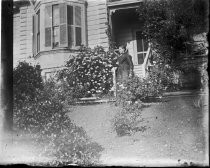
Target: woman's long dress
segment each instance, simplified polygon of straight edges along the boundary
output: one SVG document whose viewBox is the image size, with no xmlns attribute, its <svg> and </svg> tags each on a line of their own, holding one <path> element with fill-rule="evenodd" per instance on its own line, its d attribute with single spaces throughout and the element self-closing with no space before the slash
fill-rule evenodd
<svg viewBox="0 0 210 168">
<path fill-rule="evenodd" d="M 129 74 L 132 74 L 133 72 L 133 66 L 132 57 L 126 53 L 122 54 L 118 59 L 118 61 L 119 65 L 116 71 L 116 76 L 117 82 L 121 82 L 120 83 L 127 80 L 129 78 Z"/>
</svg>

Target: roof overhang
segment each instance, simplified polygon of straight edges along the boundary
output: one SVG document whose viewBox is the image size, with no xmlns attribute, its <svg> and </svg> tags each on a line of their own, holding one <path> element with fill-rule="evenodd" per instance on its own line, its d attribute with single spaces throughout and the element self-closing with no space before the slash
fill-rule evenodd
<svg viewBox="0 0 210 168">
<path fill-rule="evenodd" d="M 143 1 L 141 0 L 118 0 L 120 1 L 109 2 L 111 1 L 107 2 L 107 6 L 109 10 L 110 13 L 114 13 L 116 10 L 127 9 L 134 8 L 138 8 L 140 3 Z"/>
</svg>

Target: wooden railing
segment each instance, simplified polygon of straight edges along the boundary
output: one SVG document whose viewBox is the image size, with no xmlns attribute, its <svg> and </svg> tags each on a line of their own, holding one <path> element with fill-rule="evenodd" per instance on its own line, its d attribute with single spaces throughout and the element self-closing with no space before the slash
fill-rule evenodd
<svg viewBox="0 0 210 168">
<path fill-rule="evenodd" d="M 147 75 L 148 71 L 148 64 L 149 58 L 151 55 L 151 46 L 149 43 L 149 45 L 146 56 L 144 60 L 144 63 L 142 65 L 143 75 L 144 79 Z"/>
</svg>

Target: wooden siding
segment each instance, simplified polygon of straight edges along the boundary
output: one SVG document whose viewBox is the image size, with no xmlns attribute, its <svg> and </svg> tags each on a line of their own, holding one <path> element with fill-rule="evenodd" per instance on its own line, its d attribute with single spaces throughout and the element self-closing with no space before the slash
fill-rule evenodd
<svg viewBox="0 0 210 168">
<path fill-rule="evenodd" d="M 90 47 L 94 47 L 98 45 L 102 46 L 106 49 L 108 49 L 108 38 L 106 34 L 106 28 L 107 30 L 106 22 L 108 21 L 107 18 L 107 10 L 106 1 L 104 0 L 97 1 L 87 0 L 87 36 L 88 46 Z"/>
<path fill-rule="evenodd" d="M 14 26 L 13 33 L 14 33 L 13 36 L 14 50 L 13 52 L 14 66 L 16 66 L 18 60 L 25 60 L 32 56 L 32 18 L 33 8 L 32 10 L 30 6 L 25 6 L 20 8 L 20 12 L 14 15 L 13 18 L 13 24 L 14 22 L 13 28 Z"/>
</svg>

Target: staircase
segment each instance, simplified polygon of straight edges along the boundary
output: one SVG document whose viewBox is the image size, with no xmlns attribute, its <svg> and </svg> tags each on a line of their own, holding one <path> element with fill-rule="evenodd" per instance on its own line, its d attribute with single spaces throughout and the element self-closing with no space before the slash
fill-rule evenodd
<svg viewBox="0 0 210 168">
<path fill-rule="evenodd" d="M 145 75 L 145 70 L 143 65 L 134 65 L 134 71 L 135 75 L 137 75 L 139 77 L 143 78 Z"/>
<path fill-rule="evenodd" d="M 134 71 L 135 75 L 139 76 L 141 78 L 145 78 L 147 75 L 149 63 L 149 58 L 151 57 L 151 53 L 152 54 L 150 45 L 149 45 L 146 56 L 144 60 L 144 63 L 140 65 L 134 65 Z"/>
</svg>

